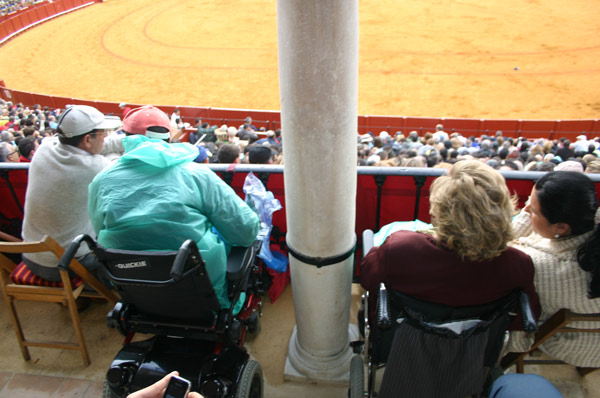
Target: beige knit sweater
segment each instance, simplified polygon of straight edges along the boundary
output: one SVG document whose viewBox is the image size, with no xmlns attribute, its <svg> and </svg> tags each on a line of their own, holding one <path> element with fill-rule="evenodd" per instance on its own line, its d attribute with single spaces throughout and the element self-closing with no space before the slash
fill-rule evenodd
<svg viewBox="0 0 600 398">
<path fill-rule="evenodd" d="M 591 232 L 577 236 L 558 239 L 546 239 L 532 231 L 529 213 L 522 211 L 513 220 L 513 226 L 517 239 L 511 245 L 525 252 L 532 258 L 535 269 L 534 284 L 539 295 L 542 308 L 541 323 L 563 307 L 577 313 L 600 313 L 600 298 L 588 300 L 587 291 L 591 275 L 580 268 L 576 259 L 577 248 L 590 237 Z M 559 333 L 540 346 L 541 350 L 556 358 L 580 367 L 600 367 L 600 333 Z M 528 350 L 534 340 L 523 332 L 512 332 L 508 348 L 513 352 L 523 352 Z M 600 322 L 579 322 L 569 326 L 580 328 L 600 328 Z"/>
</svg>

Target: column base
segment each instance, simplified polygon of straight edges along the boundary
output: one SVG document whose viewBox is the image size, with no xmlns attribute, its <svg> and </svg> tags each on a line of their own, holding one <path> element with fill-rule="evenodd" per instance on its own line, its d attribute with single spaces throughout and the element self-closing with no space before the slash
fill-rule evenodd
<svg viewBox="0 0 600 398">
<path fill-rule="evenodd" d="M 311 354 L 299 345 L 297 339 L 297 329 L 295 325 L 289 344 L 284 373 L 284 380 L 299 382 L 318 382 L 336 384 L 348 384 L 349 380 L 349 366 L 353 353 L 350 345 L 345 350 L 334 356 L 326 357 L 320 357 Z M 349 341 L 358 340 L 359 336 L 357 325 L 353 324 L 348 324 L 348 331 Z"/>
</svg>

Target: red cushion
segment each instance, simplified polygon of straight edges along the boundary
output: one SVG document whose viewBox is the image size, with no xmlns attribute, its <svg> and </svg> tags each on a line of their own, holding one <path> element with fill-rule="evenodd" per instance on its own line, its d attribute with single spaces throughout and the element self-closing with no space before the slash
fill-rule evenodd
<svg viewBox="0 0 600 398">
<path fill-rule="evenodd" d="M 31 272 L 22 261 L 14 270 L 10 275 L 10 279 L 11 279 L 13 283 L 21 285 L 43 286 L 48 287 L 63 287 L 63 282 L 55 282 L 46 280 Z M 71 283 L 73 288 L 78 287 L 82 283 L 82 279 L 77 276 L 71 279 Z"/>
</svg>

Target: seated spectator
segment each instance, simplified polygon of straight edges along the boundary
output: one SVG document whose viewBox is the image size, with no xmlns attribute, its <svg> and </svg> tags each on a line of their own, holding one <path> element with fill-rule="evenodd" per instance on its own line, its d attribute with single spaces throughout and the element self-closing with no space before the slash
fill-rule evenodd
<svg viewBox="0 0 600 398">
<path fill-rule="evenodd" d="M 20 158 L 18 149 L 9 142 L 0 142 L 0 162 L 8 162 L 15 163 L 20 162 Z"/>
<path fill-rule="evenodd" d="M 587 165 L 586 170 L 585 168 L 585 173 L 600 173 L 600 160 L 593 160 L 595 161 L 590 161 Z"/>
<path fill-rule="evenodd" d="M 273 130 L 270 130 L 266 131 L 266 138 L 262 138 L 257 141 L 256 142 L 257 145 L 262 145 L 266 144 L 274 146 L 279 145 L 279 143 L 276 139 L 275 137 L 275 133 Z"/>
<path fill-rule="evenodd" d="M 237 135 L 237 131 L 235 127 L 231 126 L 226 128 L 227 138 L 227 142 L 232 143 L 236 143 L 241 139 L 236 136 Z M 223 129 L 223 126 L 220 128 Z"/>
<path fill-rule="evenodd" d="M 582 173 L 584 170 L 584 166 L 579 161 L 573 160 L 568 160 L 570 161 L 565 161 L 558 164 L 554 169 L 554 170 L 559 171 L 571 171 L 578 172 Z"/>
<path fill-rule="evenodd" d="M 442 124 L 437 124 L 435 128 L 435 133 L 433 133 L 432 137 L 436 143 L 438 142 L 442 142 L 448 140 L 449 140 L 449 135 L 444 130 L 444 128 Z"/>
<path fill-rule="evenodd" d="M 183 122 L 181 118 L 177 118 L 171 122 L 170 126 L 171 134 L 171 138 L 172 142 L 180 142 L 179 140 L 182 135 L 183 135 L 184 131 L 184 130 L 187 126 Z"/>
<path fill-rule="evenodd" d="M 122 141 L 126 152 L 114 165 L 97 176 L 89 186 L 89 209 L 92 224 L 98 235 L 98 242 L 107 248 L 137 250 L 177 250 L 186 239 L 194 239 L 205 261 L 208 274 L 218 299 L 222 307 L 229 307 L 230 303 L 227 295 L 226 264 L 228 245 L 250 246 L 256 238 L 260 223 L 257 215 L 225 182 L 209 169 L 193 162 L 198 155 L 197 147 L 187 144 L 168 144 L 170 120 L 165 113 L 154 107 L 142 107 L 131 111 L 123 122 L 123 130 L 130 135 Z M 238 312 L 243 302 L 243 296 L 236 306 Z"/>
<path fill-rule="evenodd" d="M 37 139 L 33 136 L 29 136 L 19 140 L 18 146 L 20 155 L 20 162 L 31 162 L 32 158 L 39 146 Z"/>
<path fill-rule="evenodd" d="M 586 135 L 580 134 L 582 135 L 580 135 L 576 137 L 576 141 L 572 146 L 575 153 L 575 156 L 582 156 L 588 152 L 589 144 Z"/>
<path fill-rule="evenodd" d="M 228 164 L 239 163 L 240 149 L 237 145 L 233 144 L 224 144 L 218 149 L 217 155 L 218 163 L 226 163 Z"/>
<path fill-rule="evenodd" d="M 430 212 L 435 234 L 430 234 L 408 231 L 393 232 L 381 246 L 372 248 L 363 260 L 360 267 L 361 285 L 369 291 L 370 319 L 374 319 L 379 284 L 384 281 L 388 287 L 421 300 L 458 307 L 489 303 L 509 295 L 516 289 L 523 289 L 529 294 L 534 312 L 539 313 L 538 298 L 533 285 L 534 270 L 530 257 L 517 250 L 507 246 L 513 235 L 510 221 L 514 211 L 514 205 L 504 179 L 500 173 L 478 161 L 459 161 L 450 168 L 447 175 L 439 177 L 431 184 L 430 199 Z M 515 319 L 512 328 L 520 328 L 520 319 Z"/>
<path fill-rule="evenodd" d="M 258 130 L 255 125 L 252 124 L 252 117 L 248 116 L 247 116 L 244 121 L 244 124 L 248 126 L 251 129 L 255 131 L 257 131 Z"/>
<path fill-rule="evenodd" d="M 542 309 L 541 322 L 545 321 L 561 308 L 566 308 L 578 313 L 600 313 L 600 232 L 598 212 L 598 203 L 595 185 L 584 173 L 569 171 L 556 171 L 545 174 L 537 181 L 532 191 L 527 205 L 512 221 L 518 239 L 511 245 L 532 257 L 535 270 L 535 285 L 540 297 Z M 556 358 L 580 367 L 600 367 L 600 336 L 596 333 L 585 333 L 575 332 L 556 334 L 540 346 L 541 350 Z M 521 333 L 512 333 L 509 349 L 514 352 L 526 352 L 529 348 L 533 340 Z M 599 328 L 598 322 L 582 322 L 577 325 L 570 325 L 577 328 Z"/>
<path fill-rule="evenodd" d="M 87 207 L 88 195 L 87 187 L 97 173 L 111 164 L 110 160 L 103 155 L 122 151 L 122 134 L 106 137 L 107 131 L 119 127 L 122 121 L 117 117 L 105 116 L 95 108 L 82 105 L 74 105 L 67 109 L 59 119 L 57 128 L 58 136 L 45 138 L 35 153 L 30 164 L 23 223 L 23 241 L 37 241 L 42 239 L 44 235 L 49 235 L 65 249 L 79 234 L 87 234 L 95 238 L 94 230 L 91 225 Z M 23 255 L 23 261 L 32 272 L 45 279 L 52 281 L 61 281 L 57 266 L 58 261 L 52 253 L 28 253 Z M 99 264 L 86 245 L 82 245 L 76 255 L 81 264 L 103 281 L 104 277 Z"/>
<path fill-rule="evenodd" d="M 248 147 L 248 157 L 249 163 L 254 164 L 272 164 L 273 158 L 273 154 L 271 149 L 269 146 L 261 145 L 257 145 Z"/>
<path fill-rule="evenodd" d="M 197 145 L 199 146 L 196 146 L 198 150 L 198 155 L 194 160 L 195 163 L 202 163 L 206 164 L 209 163 L 209 157 L 212 155 L 207 148 L 201 145 Z"/>
<path fill-rule="evenodd" d="M 505 160 L 507 161 L 501 161 L 500 171 L 517 171 L 520 169 L 519 168 L 515 162 L 510 160 Z"/>
<path fill-rule="evenodd" d="M 598 160 L 598 158 L 595 154 L 591 153 L 587 153 L 581 158 L 584 165 L 587 167 L 587 166 L 591 161 Z"/>
<path fill-rule="evenodd" d="M 416 156 L 406 159 L 401 164 L 402 167 L 421 167 L 419 168 L 427 167 L 427 163 L 425 157 L 421 156 Z"/>
<path fill-rule="evenodd" d="M 550 162 L 542 162 L 538 165 L 537 170 L 537 171 L 546 172 L 552 171 L 554 170 L 556 166 L 554 163 Z"/>
<path fill-rule="evenodd" d="M 571 144 L 570 140 L 566 139 L 562 139 L 562 146 L 557 150 L 555 154 L 556 156 L 560 156 L 563 161 L 569 160 L 571 158 L 575 156 L 575 154 L 574 150 L 570 148 L 570 144 Z"/>
<path fill-rule="evenodd" d="M 200 125 L 197 129 L 197 133 L 190 133 L 190 143 L 193 144 L 198 140 L 202 138 L 202 142 L 216 142 L 217 138 L 215 134 L 215 130 L 217 129 L 217 126 L 211 126 L 205 122 Z M 193 138 L 194 142 L 191 142 Z M 191 135 L 194 134 L 194 136 Z"/>
<path fill-rule="evenodd" d="M 252 129 L 250 124 L 248 123 L 244 123 L 237 132 L 237 135 L 241 141 L 242 140 L 249 141 L 249 144 L 251 144 L 259 139 L 258 135 L 254 129 Z"/>
<path fill-rule="evenodd" d="M 14 135 L 10 128 L 5 131 L 2 131 L 0 134 L 0 142 L 6 142 L 12 144 L 14 144 Z"/>
</svg>

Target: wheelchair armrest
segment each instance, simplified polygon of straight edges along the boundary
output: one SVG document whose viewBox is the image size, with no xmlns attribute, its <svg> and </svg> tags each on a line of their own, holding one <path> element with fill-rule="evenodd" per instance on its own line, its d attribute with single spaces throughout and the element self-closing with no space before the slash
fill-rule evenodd
<svg viewBox="0 0 600 398">
<path fill-rule="evenodd" d="M 185 241 L 177 252 L 173 265 L 171 268 L 170 275 L 176 282 L 181 279 L 184 273 L 184 269 L 189 255 L 194 253 L 198 253 L 198 249 L 195 241 L 189 239 Z M 201 259 L 202 263 L 205 262 Z"/>
<path fill-rule="evenodd" d="M 363 244 L 362 254 L 364 258 L 366 255 L 374 245 L 374 233 L 372 230 L 368 229 L 364 230 L 362 235 L 363 243 Z"/>
<path fill-rule="evenodd" d="M 89 248 L 93 250 L 96 246 L 96 242 L 89 236 L 85 234 L 83 234 L 76 237 L 67 247 L 65 251 L 61 257 L 58 263 L 58 268 L 64 270 L 68 270 L 69 266 L 80 246 L 82 242 L 86 242 Z"/>
<path fill-rule="evenodd" d="M 521 292 L 519 296 L 519 304 L 520 306 L 523 325 L 523 330 L 528 333 L 532 333 L 537 332 L 538 328 L 535 318 L 531 309 L 529 298 L 526 292 Z"/>
<path fill-rule="evenodd" d="M 227 258 L 227 273 L 226 277 L 228 281 L 238 281 L 244 277 L 253 263 L 257 250 L 255 245 L 248 247 L 232 247 Z"/>
<path fill-rule="evenodd" d="M 379 328 L 386 329 L 391 326 L 391 321 L 389 313 L 388 294 L 387 290 L 384 284 L 380 282 L 380 285 L 377 303 L 377 316 L 376 323 Z"/>
</svg>

